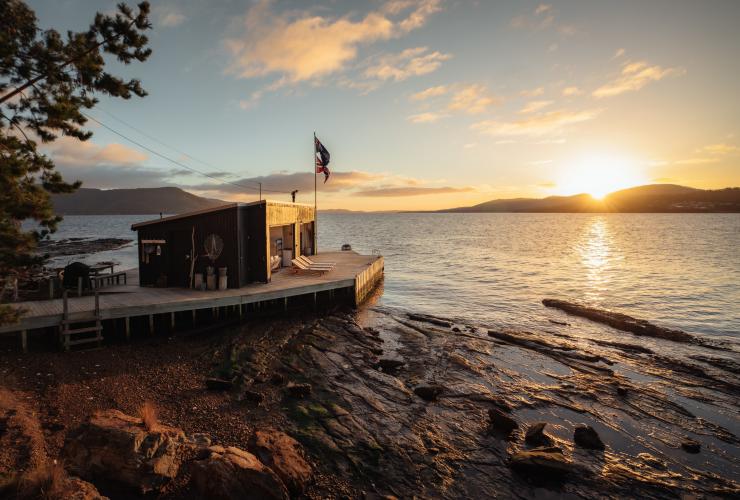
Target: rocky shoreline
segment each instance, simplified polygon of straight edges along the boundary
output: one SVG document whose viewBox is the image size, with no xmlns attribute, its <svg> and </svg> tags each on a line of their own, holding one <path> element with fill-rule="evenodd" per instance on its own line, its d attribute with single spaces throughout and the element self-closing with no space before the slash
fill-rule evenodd
<svg viewBox="0 0 740 500">
<path fill-rule="evenodd" d="M 119 249 L 131 243 L 133 239 L 113 238 L 70 238 L 57 240 L 46 239 L 39 242 L 38 248 L 38 252 L 52 258 L 64 256 L 69 256 L 84 255 L 106 251 Z"/>
<path fill-rule="evenodd" d="M 684 495 L 731 497 L 739 495 L 738 374 L 735 352 L 689 351 L 680 357 L 671 340 L 655 339 L 648 346 L 628 332 L 619 338 L 583 336 L 579 325 L 554 319 L 553 328 L 530 332 L 503 330 L 488 325 L 370 306 L 356 311 L 259 320 L 209 335 L 198 334 L 145 340 L 95 351 L 71 353 L 0 353 L 0 482 L 9 483 L 55 460 L 64 464 L 71 481 L 87 481 L 109 498 L 136 498 L 144 485 L 160 498 L 242 498 L 245 488 L 262 498 L 544 497 L 548 496 L 674 498 Z M 119 464 L 132 450 L 124 439 L 116 470 L 165 471 L 165 480 L 148 481 L 132 473 L 111 478 L 85 467 L 99 442 L 122 442 L 99 437 L 110 429 L 153 447 L 142 454 L 172 458 L 136 469 Z M 159 411 L 156 439 L 140 414 L 146 401 Z M 128 488 L 119 488 L 122 476 L 128 477 Z"/>
</svg>

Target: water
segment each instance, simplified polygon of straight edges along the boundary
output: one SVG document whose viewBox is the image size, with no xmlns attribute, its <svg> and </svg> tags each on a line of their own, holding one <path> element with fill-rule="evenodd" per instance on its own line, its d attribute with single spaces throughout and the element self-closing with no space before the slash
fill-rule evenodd
<svg viewBox="0 0 740 500">
<path fill-rule="evenodd" d="M 740 344 L 740 214 L 322 214 L 319 218 L 319 247 L 321 251 L 338 250 L 345 242 L 361 253 L 378 252 L 385 256 L 386 272 L 381 305 L 525 329 L 542 324 L 543 318 L 552 313 L 540 304 L 544 297 L 569 299 L 616 310 L 663 325 Z M 131 223 L 158 217 L 152 216 L 67 216 L 54 237 L 136 237 L 130 230 Z M 136 248 L 133 244 L 119 250 L 86 256 L 83 261 L 118 260 L 127 268 L 137 266 Z M 74 257 L 62 257 L 57 262 L 68 262 Z"/>
</svg>

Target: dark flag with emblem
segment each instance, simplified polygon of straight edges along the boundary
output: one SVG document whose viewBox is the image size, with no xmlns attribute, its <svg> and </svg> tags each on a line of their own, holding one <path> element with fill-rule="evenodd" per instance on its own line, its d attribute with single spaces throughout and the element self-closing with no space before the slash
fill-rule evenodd
<svg viewBox="0 0 740 500">
<path fill-rule="evenodd" d="M 328 179 L 330 175 L 330 171 L 328 167 L 330 160 L 330 154 L 328 151 L 319 140 L 319 139 L 315 137 L 315 158 L 316 174 L 323 173 L 325 177 L 324 182 L 325 184 Z"/>
</svg>

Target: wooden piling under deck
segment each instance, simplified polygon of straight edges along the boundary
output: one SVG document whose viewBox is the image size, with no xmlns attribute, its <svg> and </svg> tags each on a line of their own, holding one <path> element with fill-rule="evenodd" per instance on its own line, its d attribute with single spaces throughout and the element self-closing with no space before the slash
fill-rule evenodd
<svg viewBox="0 0 740 500">
<path fill-rule="evenodd" d="M 361 255 L 351 252 L 327 252 L 310 257 L 317 262 L 335 262 L 337 267 L 326 273 L 306 272 L 294 273 L 291 269 L 285 268 L 273 273 L 271 283 L 255 283 L 236 289 L 205 291 L 180 288 L 152 288 L 139 286 L 135 271 L 131 272 L 128 284 L 107 287 L 100 290 L 99 301 L 100 321 L 124 318 L 126 339 L 130 337 L 130 317 L 147 317 L 150 329 L 154 327 L 154 315 L 168 314 L 169 327 L 174 327 L 174 313 L 191 310 L 194 318 L 197 310 L 239 306 L 238 310 L 243 311 L 249 303 L 256 308 L 267 301 L 280 301 L 288 311 L 291 297 L 308 297 L 311 302 L 318 293 L 329 292 L 332 299 L 338 295 L 335 291 L 346 291 L 356 306 L 364 301 L 383 276 L 384 268 L 384 257 Z M 23 347 L 27 346 L 27 334 L 30 330 L 60 326 L 64 315 L 64 305 L 61 299 L 48 300 L 22 302 L 10 304 L 23 311 L 18 323 L 0 326 L 0 334 L 20 334 Z M 69 297 L 67 314 L 70 320 L 88 316 L 95 307 L 93 296 Z"/>
</svg>

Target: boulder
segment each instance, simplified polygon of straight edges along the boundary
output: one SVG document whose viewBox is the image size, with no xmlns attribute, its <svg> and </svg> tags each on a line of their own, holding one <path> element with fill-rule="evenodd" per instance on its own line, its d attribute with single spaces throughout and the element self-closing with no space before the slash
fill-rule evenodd
<svg viewBox="0 0 740 500">
<path fill-rule="evenodd" d="M 543 432 L 546 425 L 544 422 L 530 424 L 525 434 L 525 442 L 532 446 L 548 446 L 552 445 L 552 438 Z"/>
<path fill-rule="evenodd" d="M 418 386 L 414 389 L 414 393 L 421 398 L 427 401 L 435 401 L 439 395 L 443 393 L 443 387 L 436 385 L 430 385 L 428 386 Z"/>
<path fill-rule="evenodd" d="M 65 480 L 63 489 L 60 493 L 59 498 L 63 498 L 66 500 L 109 500 L 108 497 L 102 496 L 94 485 L 88 482 L 75 477 L 70 477 Z"/>
<path fill-rule="evenodd" d="M 251 453 L 233 447 L 225 448 L 218 446 L 210 447 L 210 454 L 203 460 L 192 462 L 191 467 L 191 475 L 194 486 L 203 498 L 215 500 L 232 500 L 248 498 L 259 500 L 287 500 L 289 495 L 284 483 L 274 471 L 265 465 Z"/>
<path fill-rule="evenodd" d="M 512 418 L 496 407 L 493 407 L 488 409 L 489 419 L 489 431 L 507 435 L 514 431 L 518 426 L 517 422 Z"/>
<path fill-rule="evenodd" d="M 159 425 L 154 429 L 148 431 L 141 419 L 129 416 L 117 410 L 98 411 L 84 423 L 67 434 L 63 450 L 63 457 L 70 470 L 85 479 L 95 482 L 100 481 L 122 485 L 143 493 L 158 490 L 176 476 L 179 468 L 178 453 L 179 448 L 186 443 L 185 435 L 180 429 Z"/>
<path fill-rule="evenodd" d="M 509 466 L 514 470 L 520 473 L 539 479 L 550 479 L 561 480 L 575 470 L 571 461 L 565 457 L 560 449 L 550 447 L 518 452 L 511 456 Z"/>
<path fill-rule="evenodd" d="M 230 390 L 233 386 L 233 380 L 226 379 L 214 377 L 210 377 L 205 380 L 205 385 L 209 390 L 220 391 Z"/>
<path fill-rule="evenodd" d="M 385 373 L 394 374 L 398 372 L 405 364 L 403 360 L 387 358 L 378 360 L 376 367 L 377 368 Z"/>
<path fill-rule="evenodd" d="M 700 443 L 692 439 L 687 439 L 681 443 L 681 448 L 688 453 L 695 454 L 700 453 L 701 447 Z"/>
<path fill-rule="evenodd" d="M 304 491 L 312 476 L 312 470 L 305 458 L 304 452 L 300 444 L 290 436 L 280 431 L 270 429 L 262 431 L 254 431 L 248 443 L 248 450 L 254 454 L 262 462 L 269 467 L 278 475 L 289 490 L 291 494 L 298 495 Z"/>
<path fill-rule="evenodd" d="M 310 395 L 312 391 L 312 385 L 305 383 L 297 384 L 290 382 L 286 385 L 286 390 L 289 396 L 297 398 L 302 398 L 306 397 Z"/>
<path fill-rule="evenodd" d="M 587 425 L 579 425 L 574 430 L 574 441 L 578 446 L 589 449 L 598 450 L 604 450 L 605 446 L 597 432 L 591 427 Z"/>
</svg>

